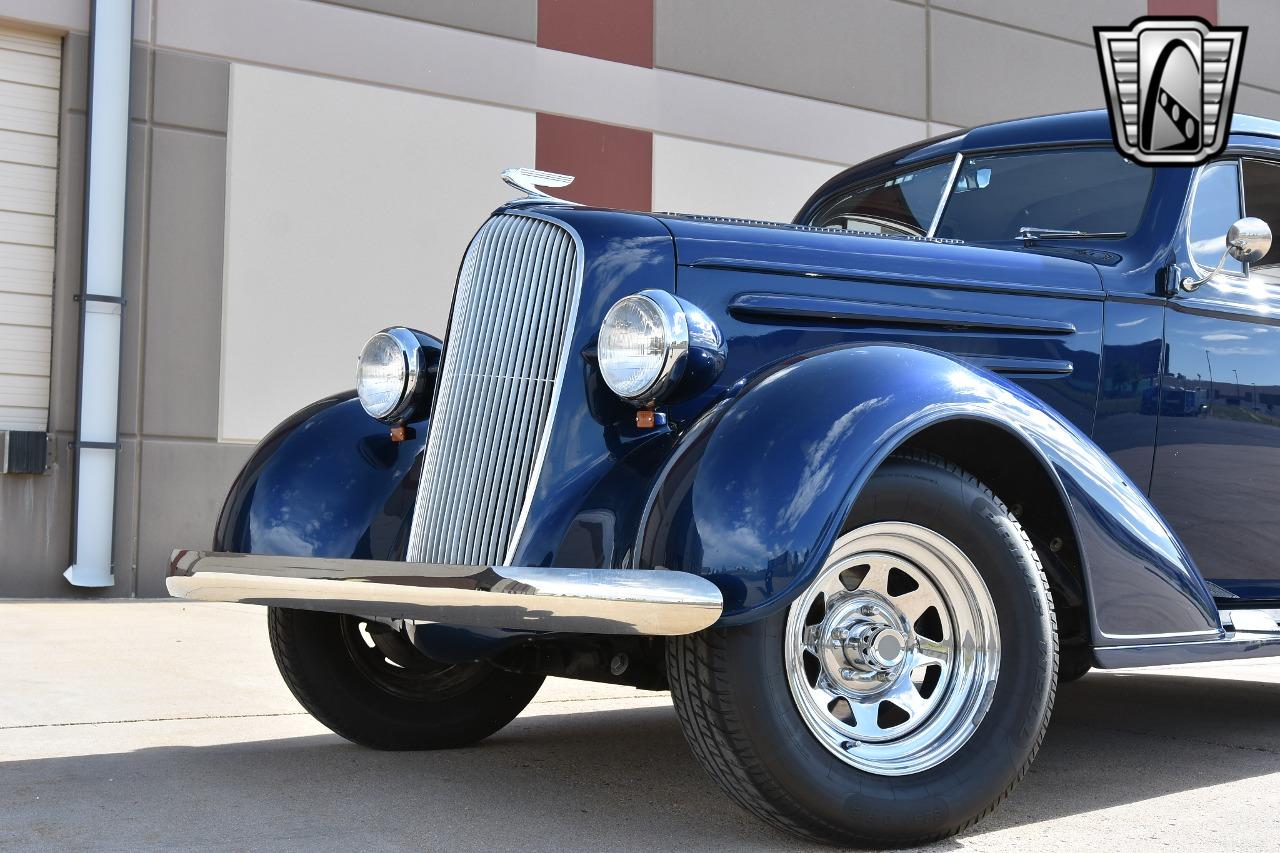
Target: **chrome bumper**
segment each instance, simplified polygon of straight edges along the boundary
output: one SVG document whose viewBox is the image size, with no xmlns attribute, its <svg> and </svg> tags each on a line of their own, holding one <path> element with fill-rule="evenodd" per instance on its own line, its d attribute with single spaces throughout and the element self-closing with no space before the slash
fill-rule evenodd
<svg viewBox="0 0 1280 853">
<path fill-rule="evenodd" d="M 247 603 L 464 626 L 597 634 L 676 635 L 692 633 L 712 625 L 721 615 L 722 597 L 717 587 L 703 577 L 676 571 L 464 566 L 349 559 L 303 558 L 177 550 L 172 555 L 167 586 L 172 596 L 191 600 Z"/>
</svg>

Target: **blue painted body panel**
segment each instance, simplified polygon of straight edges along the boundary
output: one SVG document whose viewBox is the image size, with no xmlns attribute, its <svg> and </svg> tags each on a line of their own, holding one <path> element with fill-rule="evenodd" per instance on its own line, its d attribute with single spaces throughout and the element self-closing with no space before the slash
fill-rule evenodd
<svg viewBox="0 0 1280 853">
<path fill-rule="evenodd" d="M 1188 550 L 1146 495 L 1160 476 L 1158 451 L 1168 425 L 1161 389 L 1169 385 L 1165 322 L 1172 309 L 1160 286 L 1172 265 L 1186 270 L 1184 215 L 1193 169 L 1160 168 L 1140 228 L 1122 240 L 971 245 L 856 235 L 790 226 L 521 203 L 578 234 L 586 260 L 582 298 L 544 465 L 514 558 L 519 565 L 675 568 L 710 577 L 726 594 L 726 624 L 752 620 L 783 606 L 820 564 L 863 483 L 897 445 L 930 424 L 963 418 L 995 424 L 1020 440 L 1043 465 L 1063 500 L 1081 550 L 1094 644 L 1098 648 L 1210 639 L 1222 634 L 1214 600 Z M 265 440 L 228 497 L 214 547 L 259 553 L 402 559 L 429 419 L 424 404 L 412 440 L 397 444 L 348 397 L 329 399 L 298 414 Z M 725 368 L 710 386 L 663 407 L 668 423 L 653 430 L 636 429 L 633 410 L 607 391 L 595 365 L 596 332 L 605 312 L 620 297 L 648 288 L 672 291 L 707 312 L 728 343 Z M 902 165 L 977 150 L 1052 144 L 1111 144 L 1106 115 L 1095 112 L 1000 124 L 903 149 L 845 172 L 815 192 L 800 218 L 841 187 Z M 1237 118 L 1233 144 L 1276 149 L 1280 124 Z M 1258 580 L 1244 575 L 1234 579 L 1240 590 L 1258 591 Z"/>
</svg>

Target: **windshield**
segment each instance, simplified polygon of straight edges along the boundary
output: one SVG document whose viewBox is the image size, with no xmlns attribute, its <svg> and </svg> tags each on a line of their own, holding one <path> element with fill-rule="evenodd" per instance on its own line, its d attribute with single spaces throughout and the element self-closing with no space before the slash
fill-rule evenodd
<svg viewBox="0 0 1280 853">
<path fill-rule="evenodd" d="M 838 197 L 819 210 L 811 224 L 874 233 L 925 235 L 974 242 L 993 242 L 1023 239 L 1021 228 L 1034 233 L 1075 231 L 1078 235 L 1123 235 L 1134 230 L 1146 205 L 1153 177 L 1153 170 L 1132 163 L 1112 149 L 1096 147 L 964 156 L 934 231 L 930 231 L 955 160 L 948 160 L 870 182 Z"/>
<path fill-rule="evenodd" d="M 1100 148 L 1033 152 L 966 157 L 933 236 L 960 239 L 970 242 L 1006 241 L 1019 238 L 1020 230 L 1126 234 L 1134 230 L 1144 209 L 1153 177 L 1153 170 L 1128 161 L 1113 150 Z"/>
</svg>

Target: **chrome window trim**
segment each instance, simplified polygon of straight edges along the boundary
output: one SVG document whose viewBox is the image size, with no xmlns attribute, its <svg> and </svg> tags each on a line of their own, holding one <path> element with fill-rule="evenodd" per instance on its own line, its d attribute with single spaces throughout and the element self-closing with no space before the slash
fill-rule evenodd
<svg viewBox="0 0 1280 853">
<path fill-rule="evenodd" d="M 961 151 L 955 155 L 950 174 L 944 187 L 932 220 L 925 236 L 931 239 L 935 238 L 936 231 L 947 203 L 952 192 L 965 156 L 965 152 Z"/>
<path fill-rule="evenodd" d="M 1239 203 L 1237 219 L 1244 217 L 1245 203 L 1242 157 L 1237 154 L 1206 163 L 1196 168 L 1185 210 L 1184 241 L 1189 263 L 1194 273 L 1192 278 L 1203 278 L 1213 271 L 1213 267 L 1204 267 L 1197 262 L 1190 238 L 1190 232 L 1195 201 L 1201 179 L 1206 171 L 1215 165 L 1234 162 L 1237 173 L 1238 199 Z M 1221 277 L 1242 281 L 1248 281 L 1250 273 L 1250 264 L 1243 262 L 1241 274 L 1222 269 L 1207 282 L 1211 284 Z"/>
<path fill-rule="evenodd" d="M 570 299 L 573 306 L 566 325 L 567 338 L 563 343 L 561 358 L 555 376 L 547 423 L 544 427 L 535 456 L 521 510 L 518 516 L 504 560 L 504 564 L 512 564 L 530 513 L 534 496 L 540 484 L 542 472 L 549 448 L 550 439 L 556 423 L 559 401 L 572 354 L 570 345 L 577 331 L 585 266 L 585 248 L 577 231 L 561 221 L 534 211 L 509 211 L 506 215 L 521 216 L 546 222 L 563 230 L 574 242 L 576 253 L 576 262 Z"/>
</svg>

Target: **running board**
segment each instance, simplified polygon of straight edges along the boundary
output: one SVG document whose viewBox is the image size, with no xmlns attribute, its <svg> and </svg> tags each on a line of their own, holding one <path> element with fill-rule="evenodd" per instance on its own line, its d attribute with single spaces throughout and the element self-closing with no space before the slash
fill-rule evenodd
<svg viewBox="0 0 1280 853">
<path fill-rule="evenodd" d="M 1095 648 L 1094 655 L 1100 668 L 1108 669 L 1191 663 L 1280 656 L 1280 610 L 1235 608 L 1221 611 L 1219 615 L 1225 633 L 1219 638 L 1195 641 Z"/>
</svg>

